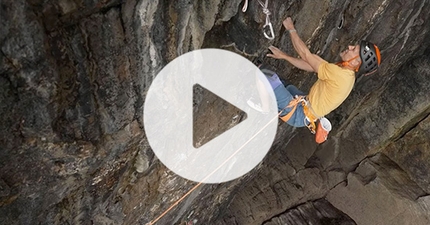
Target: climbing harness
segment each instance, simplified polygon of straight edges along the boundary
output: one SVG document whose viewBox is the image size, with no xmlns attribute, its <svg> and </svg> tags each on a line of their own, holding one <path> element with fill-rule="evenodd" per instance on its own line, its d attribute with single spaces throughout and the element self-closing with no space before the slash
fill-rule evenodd
<svg viewBox="0 0 430 225">
<path fill-rule="evenodd" d="M 258 0 L 258 2 L 261 6 L 263 8 L 263 12 L 266 16 L 265 23 L 263 26 L 263 33 L 266 38 L 270 40 L 272 40 L 276 37 L 275 36 L 272 23 L 270 21 L 270 17 L 271 13 L 268 8 L 268 0 L 264 1 L 266 2 L 264 3 L 260 0 Z M 242 8 L 242 12 L 246 12 L 246 11 L 248 7 L 248 0 L 245 0 L 244 4 Z"/>
<path fill-rule="evenodd" d="M 287 122 L 292 116 L 297 108 L 298 104 L 302 104 L 305 116 L 304 123 L 313 135 L 315 133 L 315 141 L 320 144 L 327 140 L 328 134 L 331 130 L 331 123 L 327 118 L 323 117 L 318 118 L 315 114 L 311 106 L 309 101 L 306 96 L 300 96 L 296 95 L 284 109 L 282 109 L 278 115 L 282 121 Z M 292 108 L 290 112 L 283 116 L 279 116 L 286 108 Z M 316 121 L 319 121 L 318 126 L 316 126 Z"/>
<path fill-rule="evenodd" d="M 316 134 L 316 125 L 315 123 L 319 118 L 314 114 L 310 104 L 306 96 L 300 96 L 296 95 L 285 108 L 281 110 L 281 112 L 285 110 L 287 108 L 292 108 L 290 112 L 284 116 L 280 116 L 280 119 L 285 122 L 286 122 L 291 118 L 295 111 L 299 103 L 302 104 L 305 116 L 305 120 L 304 122 L 312 134 Z"/>
</svg>

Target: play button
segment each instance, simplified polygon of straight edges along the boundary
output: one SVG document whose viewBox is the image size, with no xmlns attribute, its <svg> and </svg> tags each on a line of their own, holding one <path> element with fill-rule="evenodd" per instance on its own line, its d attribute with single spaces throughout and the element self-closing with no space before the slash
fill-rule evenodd
<svg viewBox="0 0 430 225">
<path fill-rule="evenodd" d="M 177 58 L 164 67 L 153 81 L 147 93 L 144 106 L 144 123 L 147 139 L 152 149 L 160 161 L 175 173 L 185 178 L 196 182 L 211 183 L 219 183 L 238 178 L 253 169 L 264 157 L 270 148 L 276 134 L 277 124 L 277 109 L 275 97 L 270 85 L 258 68 L 242 56 L 228 51 L 216 49 L 202 49 L 187 53 Z M 193 143 L 193 89 L 197 84 L 247 114 L 243 120 L 228 129 L 197 148 Z M 213 107 L 222 107 L 222 104 L 214 104 Z"/>
<path fill-rule="evenodd" d="M 196 83 L 193 87 L 193 147 L 198 148 L 218 136 L 247 118 L 246 112 L 243 111 L 221 98 L 207 89 Z"/>
</svg>

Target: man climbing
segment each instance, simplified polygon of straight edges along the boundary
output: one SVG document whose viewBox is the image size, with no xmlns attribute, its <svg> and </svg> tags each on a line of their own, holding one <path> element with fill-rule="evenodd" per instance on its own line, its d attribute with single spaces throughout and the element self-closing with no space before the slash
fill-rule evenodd
<svg viewBox="0 0 430 225">
<path fill-rule="evenodd" d="M 310 52 L 310 51 L 298 35 L 290 16 L 283 21 L 283 25 L 290 34 L 291 40 L 295 50 L 299 54 L 300 58 L 290 56 L 273 46 L 268 47 L 272 53 L 266 56 L 278 59 L 284 59 L 296 67 L 303 70 L 317 73 L 318 79 L 311 88 L 308 95 L 301 91 L 292 85 L 279 85 L 273 87 L 277 101 L 281 119 L 291 125 L 298 127 L 307 126 L 311 129 L 310 124 L 315 129 L 314 121 L 326 115 L 338 107 L 349 95 L 354 85 L 356 72 L 368 75 L 373 73 L 377 70 L 381 59 L 379 50 L 377 46 L 369 42 L 362 40 L 359 45 L 350 46 L 339 54 L 342 60 L 341 62 L 335 64 L 329 63 L 320 57 Z M 277 75 L 272 70 L 262 67 L 260 68 L 268 78 L 270 83 L 281 83 Z M 293 98 L 297 95 L 302 97 L 298 99 Z"/>
</svg>

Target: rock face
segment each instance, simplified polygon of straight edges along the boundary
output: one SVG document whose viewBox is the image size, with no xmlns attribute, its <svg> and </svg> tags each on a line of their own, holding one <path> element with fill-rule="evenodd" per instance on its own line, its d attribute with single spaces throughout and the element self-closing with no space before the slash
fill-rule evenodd
<svg viewBox="0 0 430 225">
<path fill-rule="evenodd" d="M 309 202 L 299 206 L 294 209 L 289 210 L 279 216 L 274 217 L 269 221 L 262 224 L 267 225 L 271 225 L 294 224 L 302 225 L 311 224 L 319 224 L 317 225 L 330 224 L 355 225 L 356 223 L 347 216 L 340 211 L 335 208 L 328 202 L 324 200 L 318 200 L 314 202 Z"/>
<path fill-rule="evenodd" d="M 248 11 L 240 11 L 245 1 L 235 0 L 195 1 L 139 0 L 1 0 L 0 5 L 0 186 L 0 224 L 148 224 L 182 224 L 190 221 L 201 224 L 430 224 L 430 118 L 430 13 L 429 0 L 409 1 L 382 0 L 340 1 L 291 1 L 269 0 L 269 8 L 276 37 L 272 42 L 264 38 L 262 31 L 265 17 L 257 0 L 249 0 Z M 274 45 L 295 56 L 288 34 L 281 25 L 287 14 L 292 16 L 299 34 L 315 53 L 332 62 L 338 60 L 337 55 L 347 44 L 366 39 L 380 46 L 383 59 L 381 67 L 375 75 L 357 78 L 353 92 L 342 105 L 328 116 L 334 127 L 327 142 L 318 146 L 305 128 L 295 129 L 281 123 L 273 147 L 259 166 L 240 179 L 217 185 L 198 185 L 175 175 L 160 163 L 154 155 L 145 137 L 142 117 L 145 92 L 160 69 L 176 57 L 191 50 L 210 47 L 231 50 L 253 61 L 267 53 L 267 46 Z M 307 91 L 316 79 L 314 75 L 299 71 L 283 61 L 267 60 L 281 76 Z M 197 109 L 211 113 L 210 107 L 220 107 L 214 99 L 202 94 L 202 99 L 212 104 L 196 104 Z M 198 132 L 209 133 L 203 120 Z M 164 215 L 166 210 L 178 200 L 182 200 Z M 180 198 L 194 187 L 193 191 L 184 199 Z"/>
</svg>

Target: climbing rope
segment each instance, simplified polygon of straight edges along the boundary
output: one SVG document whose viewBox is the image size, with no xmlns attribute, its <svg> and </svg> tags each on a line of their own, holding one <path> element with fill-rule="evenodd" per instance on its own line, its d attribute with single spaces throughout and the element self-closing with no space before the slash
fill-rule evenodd
<svg viewBox="0 0 430 225">
<path fill-rule="evenodd" d="M 268 0 L 264 1 L 266 2 L 264 3 L 260 0 L 258 0 L 258 2 L 263 9 L 263 12 L 266 16 L 265 23 L 263 26 L 263 33 L 266 38 L 270 40 L 272 40 L 276 37 L 275 36 L 272 24 L 270 20 L 270 17 L 271 13 L 268 8 Z M 242 12 L 246 12 L 246 11 L 248 7 L 248 0 L 245 0 L 244 4 L 242 8 Z"/>
<path fill-rule="evenodd" d="M 310 129 L 311 133 L 315 134 L 316 127 L 314 122 L 318 119 L 308 111 L 313 109 L 307 104 L 309 104 L 305 96 L 296 96 L 285 108 L 278 112 L 277 116 L 273 118 L 258 131 L 247 141 L 241 146 L 229 157 L 208 175 L 200 182 L 195 185 L 187 192 L 183 196 L 177 200 L 168 208 L 160 215 L 145 225 L 153 225 L 157 222 L 193 192 L 207 180 L 211 176 L 226 164 L 230 160 L 236 155 L 259 134 L 271 123 L 275 120 L 279 118 L 285 122 L 289 120 L 294 113 L 298 104 L 302 104 L 304 108 L 304 112 L 306 116 L 305 121 L 307 118 L 310 124 L 306 126 Z M 280 116 L 286 108 L 293 108 L 288 114 L 284 116 Z"/>
<path fill-rule="evenodd" d="M 241 146 L 229 157 L 222 163 L 213 171 L 208 175 L 200 182 L 198 183 L 180 198 L 176 201 L 158 217 L 146 224 L 147 225 L 153 225 L 157 222 L 170 211 L 200 186 L 211 176 L 221 168 L 236 155 L 259 134 L 267 127 L 273 122 L 277 119 L 278 119 L 281 112 L 279 112 L 276 117 L 272 118 L 269 122 L 258 131 L 247 141 Z"/>
</svg>

